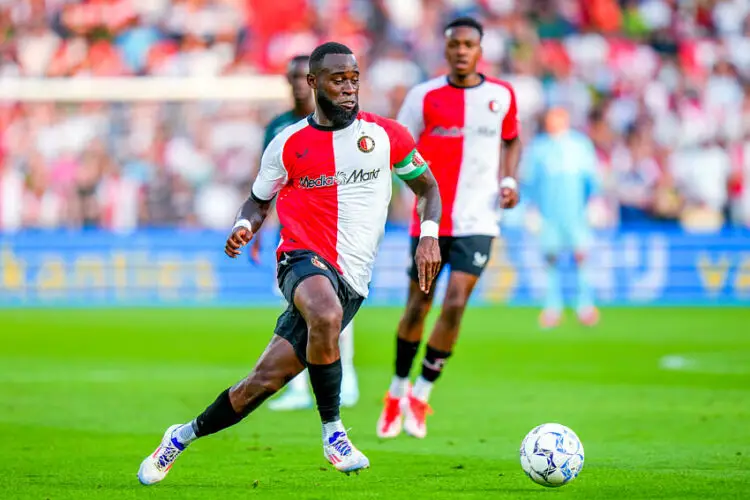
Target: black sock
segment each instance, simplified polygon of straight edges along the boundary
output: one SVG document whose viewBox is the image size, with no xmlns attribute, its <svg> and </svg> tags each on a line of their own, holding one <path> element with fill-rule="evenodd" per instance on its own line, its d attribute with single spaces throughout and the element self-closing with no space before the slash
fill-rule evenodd
<svg viewBox="0 0 750 500">
<path fill-rule="evenodd" d="M 224 390 L 210 406 L 209 406 L 195 419 L 193 427 L 197 437 L 203 437 L 218 432 L 235 424 L 241 421 L 247 415 L 236 413 L 231 404 L 229 396 L 229 389 Z"/>
<path fill-rule="evenodd" d="M 308 369 L 310 380 L 315 397 L 317 406 L 321 419 L 322 423 L 326 423 L 335 421 L 339 419 L 340 394 L 340 390 L 342 378 L 342 369 L 341 360 L 339 359 L 332 363 L 325 365 L 320 365 L 308 364 Z"/>
<path fill-rule="evenodd" d="M 410 342 L 397 337 L 396 355 L 395 372 L 397 377 L 404 378 L 408 378 L 413 362 L 418 350 L 420 343 L 419 341 L 414 342 Z"/>
<path fill-rule="evenodd" d="M 438 350 L 428 345 L 427 347 L 422 369 L 422 377 L 429 382 L 435 382 L 442 372 L 443 366 L 447 359 L 451 356 L 450 352 Z"/>
</svg>

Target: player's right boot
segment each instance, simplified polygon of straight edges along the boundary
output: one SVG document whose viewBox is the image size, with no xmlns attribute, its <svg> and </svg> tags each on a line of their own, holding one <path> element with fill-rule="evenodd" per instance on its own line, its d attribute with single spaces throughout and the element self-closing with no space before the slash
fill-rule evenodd
<svg viewBox="0 0 750 500">
<path fill-rule="evenodd" d="M 392 397 L 390 391 L 386 395 L 384 401 L 384 407 L 377 423 L 377 436 L 380 438 L 392 438 L 396 437 L 401 433 L 403 421 L 403 416 L 401 410 L 401 398 Z"/>
<path fill-rule="evenodd" d="M 427 433 L 426 422 L 426 418 L 428 414 L 432 414 L 432 410 L 428 403 L 422 401 L 412 396 L 411 391 L 401 402 L 401 410 L 404 416 L 403 428 L 406 433 L 413 437 L 421 439 L 425 437 Z"/>
<path fill-rule="evenodd" d="M 144 459 L 141 464 L 137 476 L 142 485 L 151 485 L 162 481 L 170 470 L 175 461 L 186 448 L 172 436 L 174 430 L 182 426 L 179 423 L 168 428 L 164 434 L 161 443 L 154 453 Z"/>
<path fill-rule="evenodd" d="M 342 431 L 336 431 L 324 443 L 324 457 L 339 471 L 347 474 L 369 468 L 370 464 L 369 459 L 351 443 L 346 433 Z"/>
</svg>

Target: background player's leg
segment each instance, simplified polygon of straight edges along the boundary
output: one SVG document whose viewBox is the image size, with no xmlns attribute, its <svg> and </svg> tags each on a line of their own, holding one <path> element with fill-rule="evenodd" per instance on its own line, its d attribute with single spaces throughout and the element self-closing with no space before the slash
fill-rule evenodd
<svg viewBox="0 0 750 500">
<path fill-rule="evenodd" d="M 453 271 L 450 275 L 448 284 L 440 315 L 429 339 L 421 373 L 416 382 L 412 394 L 421 401 L 427 402 L 433 384 L 440 376 L 444 363 L 450 356 L 458 338 L 461 321 L 470 297 L 479 277 L 474 275 L 459 271 Z"/>
<path fill-rule="evenodd" d="M 458 338 L 460 326 L 466 306 L 484 268 L 489 261 L 493 237 L 482 235 L 454 238 L 448 252 L 448 262 L 451 268 L 448 284 L 441 311 L 428 342 L 421 374 L 415 383 L 412 393 L 412 398 L 426 406 L 433 385 L 440 375 L 444 364 L 449 357 Z M 423 421 L 420 427 L 424 428 Z"/>
<path fill-rule="evenodd" d="M 412 279 L 409 284 L 409 288 L 406 308 L 398 326 L 396 346 L 395 373 L 389 391 L 389 395 L 394 398 L 400 398 L 405 396 L 408 388 L 408 378 L 423 335 L 425 320 L 431 308 L 434 297 L 434 286 L 427 295 L 420 290 L 418 282 Z"/>
<path fill-rule="evenodd" d="M 359 398 L 358 382 L 354 365 L 354 332 L 353 321 L 350 321 L 342 331 L 339 338 L 339 345 L 342 367 L 342 376 L 341 405 L 344 407 L 351 407 L 355 405 Z"/>
<path fill-rule="evenodd" d="M 561 320 L 563 307 L 563 299 L 561 275 L 559 267 L 559 260 L 556 254 L 548 253 L 545 257 L 546 286 L 543 310 L 540 319 L 540 326 L 543 328 L 553 328 L 558 326 Z"/>
<path fill-rule="evenodd" d="M 289 382 L 283 394 L 269 403 L 269 409 L 276 411 L 288 411 L 311 408 L 313 402 L 309 385 L 309 378 L 307 370 L 304 370 Z"/>
<path fill-rule="evenodd" d="M 436 323 L 427 345 L 421 373 L 417 378 L 411 393 L 408 397 L 404 406 L 404 430 L 413 437 L 422 438 L 426 436 L 426 416 L 429 411 L 428 401 L 434 384 L 441 374 L 444 364 L 451 354 L 458 337 L 462 317 L 472 292 L 479 278 L 475 275 L 460 271 L 452 271 L 450 275 L 447 288 L 440 315 Z"/>
<path fill-rule="evenodd" d="M 577 281 L 578 293 L 576 309 L 579 321 L 586 326 L 593 326 L 598 322 L 599 316 L 598 311 L 594 305 L 593 292 L 590 282 L 590 277 L 588 271 L 588 259 L 585 250 L 577 250 L 574 254 L 577 272 Z"/>
<path fill-rule="evenodd" d="M 562 231 L 557 226 L 545 221 L 542 228 L 540 242 L 545 262 L 546 286 L 543 307 L 539 320 L 540 327 L 546 329 L 557 327 L 560 323 L 562 318 L 563 304 L 562 283 L 558 257 L 563 247 Z"/>
<path fill-rule="evenodd" d="M 239 422 L 302 370 L 303 366 L 290 343 L 281 337 L 274 335 L 252 372 L 244 379 L 221 393 L 214 402 L 192 421 L 185 424 L 170 427 L 165 434 L 159 447 L 142 462 L 138 474 L 139 480 L 144 484 L 152 484 L 163 480 L 176 459 L 188 445 L 198 438 L 218 432 Z"/>
<path fill-rule="evenodd" d="M 409 394 L 409 375 L 423 335 L 425 319 L 431 307 L 434 296 L 434 285 L 428 295 L 420 290 L 419 285 L 415 278 L 411 277 L 409 283 L 409 290 L 406 308 L 398 326 L 396 342 L 395 372 L 384 400 L 384 405 L 378 420 L 376 431 L 379 438 L 394 438 L 401 433 L 403 420 L 401 406 L 402 402 Z"/>
<path fill-rule="evenodd" d="M 311 408 L 313 403 L 309 385 L 309 378 L 306 368 L 288 383 L 283 393 L 275 399 L 269 402 L 268 408 L 275 411 L 290 411 Z M 284 298 L 282 293 L 277 284 L 274 288 L 274 293 L 282 298 L 281 301 L 285 310 L 289 305 Z"/>
<path fill-rule="evenodd" d="M 434 296 L 435 285 L 431 287 L 429 294 L 425 294 L 419 287 L 418 272 L 413 260 L 409 272 L 409 287 L 406 307 L 398 326 L 396 342 L 395 371 L 388 391 L 384 399 L 384 405 L 378 420 L 376 430 L 378 437 L 383 438 L 393 438 L 399 435 L 402 429 L 403 417 L 401 407 L 409 393 L 409 375 L 424 332 L 425 319 L 431 308 Z M 443 263 L 447 262 L 451 238 L 439 238 L 439 244 Z M 411 238 L 411 255 L 415 254 L 420 238 Z M 443 268 L 442 264 L 435 282 Z"/>
</svg>

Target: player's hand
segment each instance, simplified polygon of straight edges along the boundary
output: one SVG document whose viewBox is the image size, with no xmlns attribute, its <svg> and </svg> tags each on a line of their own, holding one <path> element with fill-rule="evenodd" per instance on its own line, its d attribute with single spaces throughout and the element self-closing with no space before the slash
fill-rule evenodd
<svg viewBox="0 0 750 500">
<path fill-rule="evenodd" d="M 235 258 L 241 254 L 240 249 L 248 243 L 250 242 L 253 236 L 253 232 L 244 227 L 239 227 L 228 237 L 225 248 L 225 252 L 230 258 Z"/>
<path fill-rule="evenodd" d="M 504 209 L 510 209 L 515 207 L 519 203 L 520 197 L 518 191 L 507 187 L 501 188 L 501 207 Z"/>
<path fill-rule="evenodd" d="M 438 239 L 428 236 L 420 238 L 415 254 L 415 262 L 417 266 L 420 288 L 425 294 L 429 293 L 431 287 L 441 265 L 441 258 Z"/>
</svg>

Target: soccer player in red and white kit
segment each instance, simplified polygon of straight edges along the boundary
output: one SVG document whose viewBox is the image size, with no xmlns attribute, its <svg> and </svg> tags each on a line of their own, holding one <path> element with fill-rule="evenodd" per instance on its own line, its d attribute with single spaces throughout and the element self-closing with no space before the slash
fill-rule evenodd
<svg viewBox="0 0 750 500">
<path fill-rule="evenodd" d="M 444 211 L 438 233 L 442 264 L 450 265 L 450 274 L 441 312 L 428 341 L 421 372 L 412 388 L 408 378 L 423 335 L 425 318 L 432 305 L 433 291 L 425 295 L 418 286 L 417 268 L 412 265 L 406 310 L 398 326 L 395 371 L 377 427 L 378 437 L 387 438 L 398 436 L 402 429 L 414 437 L 423 438 L 426 434 L 426 416 L 431 410 L 428 404 L 430 393 L 457 341 L 461 320 L 473 289 L 489 260 L 492 241 L 499 233 L 499 208 L 513 208 L 519 201 L 516 174 L 522 148 L 518 133 L 516 102 L 513 89 L 508 83 L 477 73 L 477 65 L 481 56 L 482 26 L 473 18 L 459 18 L 447 25 L 445 32 L 445 56 L 451 72 L 414 87 L 407 95 L 397 119 L 409 129 L 438 181 Z M 419 223 L 416 219 L 412 225 L 412 248 L 418 243 Z"/>
<path fill-rule="evenodd" d="M 408 184 L 420 201 L 420 212 L 425 228 L 415 254 L 422 293 L 428 293 L 441 262 L 436 230 L 442 213 L 438 186 L 408 131 L 395 121 L 358 110 L 359 70 L 355 57 L 347 46 L 331 42 L 318 46 L 311 54 L 308 83 L 315 93 L 316 112 L 279 133 L 264 151 L 259 173 L 224 249 L 233 259 L 261 227 L 274 197 L 281 228 L 281 241 L 277 250 L 279 285 L 290 306 L 278 319 L 274 335 L 249 376 L 222 392 L 206 410 L 190 422 L 168 427 L 158 448 L 142 462 L 137 476 L 144 485 L 162 481 L 176 459 L 192 441 L 237 424 L 307 366 L 321 421 L 324 456 L 337 470 L 347 473 L 369 467 L 369 459 L 352 444 L 339 415 L 342 372 L 338 339 L 342 328 L 351 321 L 367 294 L 376 253 L 382 239 L 391 195 L 391 170 Z M 242 329 L 242 319 L 238 317 L 237 326 Z"/>
</svg>

